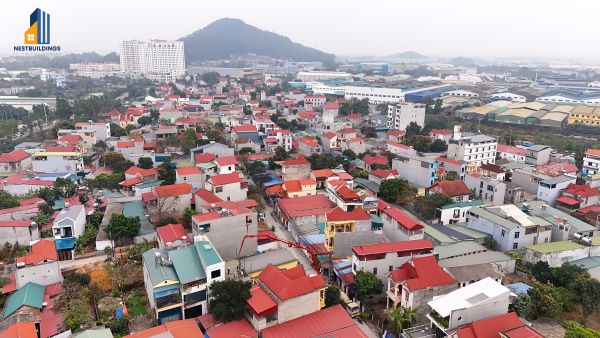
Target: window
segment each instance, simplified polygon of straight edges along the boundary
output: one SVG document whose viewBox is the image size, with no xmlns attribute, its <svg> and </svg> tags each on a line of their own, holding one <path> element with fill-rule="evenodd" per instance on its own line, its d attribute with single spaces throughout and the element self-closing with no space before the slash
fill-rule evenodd
<svg viewBox="0 0 600 338">
<path fill-rule="evenodd" d="M 211 271 L 211 279 L 219 278 L 221 275 L 221 270 L 213 270 L 215 271 Z"/>
<path fill-rule="evenodd" d="M 391 264 L 389 267 L 389 271 L 390 273 L 393 269 L 393 267 Z"/>
<path fill-rule="evenodd" d="M 375 268 L 377 267 L 373 268 L 373 274 L 377 275 L 377 268 Z"/>
<path fill-rule="evenodd" d="M 520 237 L 520 232 L 515 232 L 514 237 L 516 239 Z"/>
<path fill-rule="evenodd" d="M 501 236 L 504 237 L 505 235 L 505 230 L 502 230 L 501 232 Z"/>
<path fill-rule="evenodd" d="M 215 189 L 215 193 L 218 193 L 223 192 L 223 187 L 221 186 L 216 186 Z"/>
</svg>

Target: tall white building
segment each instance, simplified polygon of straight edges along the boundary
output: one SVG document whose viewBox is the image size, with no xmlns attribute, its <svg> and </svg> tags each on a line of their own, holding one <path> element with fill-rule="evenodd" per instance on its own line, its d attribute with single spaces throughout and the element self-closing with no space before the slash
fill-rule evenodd
<svg viewBox="0 0 600 338">
<path fill-rule="evenodd" d="M 477 168 L 483 164 L 489 163 L 494 164 L 496 159 L 497 145 L 497 140 L 496 138 L 481 134 L 467 133 L 461 133 L 461 126 L 455 126 L 454 129 L 453 137 L 448 143 L 448 147 L 447 154 L 449 158 L 466 162 L 468 172 L 474 172 Z"/>
<path fill-rule="evenodd" d="M 184 43 L 180 41 L 171 41 L 157 40 L 145 41 L 132 40 L 128 41 L 124 41 L 121 46 L 120 63 L 120 69 L 126 76 L 143 77 L 158 81 L 170 82 L 181 77 L 185 74 Z"/>
<path fill-rule="evenodd" d="M 408 125 L 412 122 L 416 122 L 419 126 L 424 127 L 426 105 L 418 103 L 402 102 L 395 105 L 388 105 L 388 120 L 387 124 L 390 129 L 405 130 Z"/>
</svg>

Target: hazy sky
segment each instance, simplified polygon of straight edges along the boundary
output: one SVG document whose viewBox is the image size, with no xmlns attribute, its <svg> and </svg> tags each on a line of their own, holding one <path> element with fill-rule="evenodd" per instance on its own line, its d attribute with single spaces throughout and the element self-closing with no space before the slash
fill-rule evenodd
<svg viewBox="0 0 600 338">
<path fill-rule="evenodd" d="M 252 25 L 284 35 L 299 43 L 339 55 L 383 55 L 410 50 L 433 56 L 564 57 L 580 57 L 600 60 L 600 46 L 598 42 L 600 1 L 590 0 L 470 0 L 445 1 L 441 0 L 319 0 L 287 1 L 255 0 L 251 1 L 171 0 L 156 1 L 152 0 L 3 0 L 0 12 L 0 55 L 11 55 L 13 45 L 22 45 L 24 32 L 28 27 L 29 15 L 37 6 L 51 15 L 52 30 L 51 43 L 61 45 L 64 52 L 96 51 L 102 53 L 117 51 L 121 41 L 127 39 L 177 39 L 224 17 L 239 18 Z"/>
</svg>

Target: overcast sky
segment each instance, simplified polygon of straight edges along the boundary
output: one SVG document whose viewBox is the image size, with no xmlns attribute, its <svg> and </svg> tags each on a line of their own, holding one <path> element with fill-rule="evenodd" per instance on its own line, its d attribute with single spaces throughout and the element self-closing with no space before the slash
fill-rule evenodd
<svg viewBox="0 0 600 338">
<path fill-rule="evenodd" d="M 23 43 L 23 33 L 28 27 L 29 15 L 37 6 L 51 15 L 51 43 L 62 47 L 64 52 L 96 51 L 102 54 L 117 51 L 121 41 L 127 39 L 177 39 L 205 26 L 215 20 L 225 17 L 239 18 L 252 25 L 287 36 L 294 41 L 338 55 L 383 55 L 412 50 L 431 56 L 510 57 L 558 57 L 600 59 L 600 46 L 598 42 L 600 1 L 588 0 L 453 0 L 317 0 L 290 1 L 254 0 L 235 1 L 187 0 L 3 0 L 0 12 L 0 55 L 12 54 L 12 47 Z"/>
</svg>

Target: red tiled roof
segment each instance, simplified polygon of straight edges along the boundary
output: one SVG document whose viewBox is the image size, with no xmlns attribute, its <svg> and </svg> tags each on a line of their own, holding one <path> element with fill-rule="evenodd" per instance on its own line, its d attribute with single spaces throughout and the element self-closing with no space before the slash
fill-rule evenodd
<svg viewBox="0 0 600 338">
<path fill-rule="evenodd" d="M 412 291 L 429 288 L 437 286 L 452 284 L 456 282 L 454 278 L 438 265 L 436 258 L 433 256 L 424 256 L 422 257 L 414 257 L 409 261 L 405 263 L 399 268 L 390 272 L 389 276 L 395 283 L 405 282 L 408 289 Z"/>
<path fill-rule="evenodd" d="M 584 197 L 588 197 L 600 195 L 600 191 L 596 188 L 592 188 L 586 185 L 579 185 L 571 183 L 565 190 L 565 192 L 578 196 Z"/>
<path fill-rule="evenodd" d="M 337 133 L 340 134 L 345 134 L 356 133 L 356 130 L 352 128 L 345 128 L 338 130 Z"/>
<path fill-rule="evenodd" d="M 176 170 L 176 174 L 181 176 L 182 175 L 188 175 L 201 174 L 201 170 L 198 167 L 194 166 L 184 166 L 186 167 L 177 168 Z"/>
<path fill-rule="evenodd" d="M 562 196 L 558 196 L 560 197 L 556 198 L 556 201 L 567 205 L 576 205 L 580 204 L 580 201 L 577 199 L 571 196 L 564 195 Z"/>
<path fill-rule="evenodd" d="M 288 181 L 285 181 L 283 185 L 283 186 L 288 193 L 293 192 L 297 192 L 302 191 L 302 187 L 299 180 L 292 180 Z"/>
<path fill-rule="evenodd" d="M 7 294 L 16 291 L 17 287 L 16 286 L 16 277 L 14 272 L 13 272 L 6 275 L 4 277 L 8 279 L 8 282 L 3 286 L 1 290 L 2 294 Z"/>
<path fill-rule="evenodd" d="M 451 181 L 445 180 L 433 183 L 429 190 L 438 193 L 451 197 L 455 197 L 459 196 L 468 195 L 470 194 L 470 190 L 466 185 L 464 181 L 460 180 Z M 439 189 L 434 189 L 436 187 Z"/>
<path fill-rule="evenodd" d="M 232 128 L 232 132 L 257 132 L 257 130 L 256 126 L 252 125 L 238 125 L 240 126 L 235 126 Z"/>
<path fill-rule="evenodd" d="M 148 149 L 152 149 L 156 148 L 156 143 L 145 143 L 144 142 L 143 149 L 147 150 Z"/>
<path fill-rule="evenodd" d="M 208 212 L 210 213 L 198 214 L 193 216 L 192 219 L 197 223 L 205 222 L 208 221 L 220 218 L 223 216 L 220 213 L 216 212 Z"/>
<path fill-rule="evenodd" d="M 129 148 L 134 147 L 134 142 L 132 141 L 119 141 L 121 142 L 117 142 L 116 146 L 118 147 L 116 148 Z"/>
<path fill-rule="evenodd" d="M 282 185 L 274 185 L 266 188 L 266 193 L 271 196 L 284 192 L 283 191 Z"/>
<path fill-rule="evenodd" d="M 418 230 L 423 228 L 423 225 L 419 223 L 419 222 L 403 212 L 400 209 L 390 206 L 388 208 L 382 209 L 384 213 L 393 219 L 400 225 L 404 228 L 408 230 Z"/>
<path fill-rule="evenodd" d="M 286 270 L 281 270 L 270 264 L 259 274 L 258 278 L 263 284 L 267 288 L 276 295 L 279 299 L 283 301 L 297 297 L 317 290 L 326 287 L 326 283 L 321 274 L 319 274 L 312 276 L 307 276 L 302 265 Z"/>
<path fill-rule="evenodd" d="M 74 146 L 48 146 L 45 148 L 46 152 L 76 152 L 77 150 L 78 149 Z"/>
<path fill-rule="evenodd" d="M 311 111 L 302 111 L 297 114 L 298 116 L 309 119 L 313 118 L 317 117 L 316 116 L 315 112 Z"/>
<path fill-rule="evenodd" d="M 14 207 L 12 208 L 0 209 L 0 215 L 9 214 L 11 214 L 17 212 L 23 212 L 28 214 L 33 213 L 37 213 L 39 210 L 37 206 L 38 205 L 23 205 L 21 206 Z M 13 222 L 14 224 L 14 221 L 0 221 L 0 225 L 3 222 Z"/>
<path fill-rule="evenodd" d="M 382 178 L 386 178 L 392 175 L 394 176 L 398 176 L 399 174 L 397 170 L 398 169 L 387 169 L 389 170 L 379 169 L 380 168 L 373 170 L 370 173 L 378 177 Z"/>
<path fill-rule="evenodd" d="M 452 131 L 448 129 L 432 129 L 430 132 L 430 134 L 435 134 L 448 135 L 452 135 Z"/>
<path fill-rule="evenodd" d="M 290 165 L 304 165 L 309 164 L 311 163 L 302 156 L 298 156 L 297 158 L 292 158 L 288 159 L 283 162 L 283 165 L 287 166 Z"/>
<path fill-rule="evenodd" d="M 312 172 L 314 177 L 317 178 L 327 178 L 332 176 L 336 174 L 330 169 L 321 169 L 319 170 L 313 170 Z"/>
<path fill-rule="evenodd" d="M 212 176 L 207 180 L 210 181 L 212 185 L 217 186 L 235 183 L 239 183 L 242 181 L 237 171 L 232 173 L 217 175 Z"/>
<path fill-rule="evenodd" d="M 25 178 L 25 176 L 21 174 L 14 174 L 7 177 L 3 180 L 3 184 L 14 185 L 24 185 L 47 186 L 51 186 L 55 183 L 54 182 L 50 180 L 46 180 L 32 179 Z"/>
<path fill-rule="evenodd" d="M 342 185 L 336 189 L 336 191 L 341 198 L 347 201 L 350 200 L 359 200 L 360 196 L 354 191 L 346 185 Z"/>
<path fill-rule="evenodd" d="M 219 157 L 215 159 L 216 164 L 219 166 L 229 166 L 238 164 L 238 162 L 235 156 L 226 156 L 224 157 Z"/>
<path fill-rule="evenodd" d="M 314 138 L 310 136 L 303 136 L 300 140 L 299 142 L 303 143 L 309 146 L 310 147 L 317 147 L 318 145 L 318 141 Z"/>
<path fill-rule="evenodd" d="M 505 172 L 503 168 L 498 165 L 489 163 L 485 163 L 480 166 L 480 170 L 483 170 L 495 173 L 503 173 Z"/>
<path fill-rule="evenodd" d="M 34 265 L 39 263 L 45 260 L 52 261 L 57 261 L 58 259 L 55 244 L 53 240 L 42 239 L 31 246 L 31 252 L 25 256 L 17 258 L 16 261 L 19 263 L 24 263 L 27 265 Z"/>
<path fill-rule="evenodd" d="M 232 337 L 257 338 L 258 334 L 248 321 L 244 319 L 240 319 L 240 320 L 228 322 L 221 325 L 214 326 L 213 328 L 207 330 L 205 337 L 216 338 L 228 338 Z M 201 336 L 192 336 L 195 337 L 203 337 Z"/>
<path fill-rule="evenodd" d="M 157 228 L 158 235 L 162 243 L 165 244 L 170 242 L 172 243 L 178 240 L 182 240 L 183 236 L 187 237 L 187 242 L 191 244 L 192 242 L 184 228 L 182 224 L 168 224 Z"/>
<path fill-rule="evenodd" d="M 182 320 L 170 321 L 158 326 L 125 336 L 127 338 L 149 338 L 161 336 L 176 338 L 202 337 L 204 336 L 198 325 L 194 319 Z M 170 335 L 166 334 L 170 332 Z"/>
<path fill-rule="evenodd" d="M 247 200 L 235 201 L 221 201 L 212 203 L 215 207 L 229 209 L 241 209 L 246 208 L 248 209 L 257 207 L 258 205 L 257 201 L 253 199 L 245 199 Z"/>
<path fill-rule="evenodd" d="M 376 164 L 378 164 L 386 166 L 388 165 L 388 158 L 385 156 L 380 155 L 372 156 L 369 154 L 367 154 L 363 157 L 363 161 L 369 165 Z"/>
<path fill-rule="evenodd" d="M 44 200 L 38 197 L 34 197 L 36 198 L 32 198 L 19 201 L 19 205 L 23 206 L 24 205 L 29 205 L 36 204 L 44 202 Z"/>
<path fill-rule="evenodd" d="M 344 116 L 348 119 L 358 119 L 362 117 L 362 115 L 358 114 L 351 114 Z"/>
<path fill-rule="evenodd" d="M 322 215 L 334 208 L 335 204 L 324 195 L 317 194 L 309 196 L 282 199 L 278 201 L 278 206 L 285 218 L 298 217 L 316 215 Z"/>
<path fill-rule="evenodd" d="M 322 136 L 328 139 L 331 139 L 337 136 L 335 133 L 331 132 L 326 132 L 322 134 Z"/>
<path fill-rule="evenodd" d="M 255 286 L 250 290 L 251 296 L 246 302 L 249 306 L 257 315 L 261 315 L 268 312 L 274 311 L 277 307 L 277 303 L 259 286 Z"/>
<path fill-rule="evenodd" d="M 404 144 L 393 141 L 387 141 L 387 144 L 393 146 L 404 149 L 412 149 L 412 147 Z"/>
<path fill-rule="evenodd" d="M 586 155 L 593 156 L 600 156 L 600 149 L 587 149 L 586 151 Z"/>
<path fill-rule="evenodd" d="M 339 108 L 339 103 L 337 102 L 326 102 L 323 107 L 325 109 L 335 109 Z"/>
<path fill-rule="evenodd" d="M 364 140 L 363 138 L 357 137 L 355 138 L 353 138 L 349 140 L 352 143 L 356 143 L 363 142 Z"/>
<path fill-rule="evenodd" d="M 125 180 L 119 183 L 119 185 L 126 187 L 131 187 L 138 184 L 142 183 L 144 181 L 139 177 L 138 176 L 128 179 Z"/>
<path fill-rule="evenodd" d="M 215 155 L 208 153 L 195 153 L 194 155 L 194 159 L 195 163 L 205 163 L 213 161 L 216 157 Z"/>
<path fill-rule="evenodd" d="M 328 222 L 352 221 L 357 220 L 371 220 L 371 217 L 361 208 L 357 208 L 353 210 L 348 212 L 343 210 L 338 207 L 325 214 L 326 220 Z"/>
<path fill-rule="evenodd" d="M 8 221 L 4 220 L 0 220 L 0 228 L 5 227 L 29 227 L 33 221 L 29 220 L 12 220 Z M 30 207 L 28 204 L 26 207 Z M 20 207 L 16 207 L 14 208 L 18 208 Z M 5 210 L 7 209 L 3 209 L 1 210 Z"/>
<path fill-rule="evenodd" d="M 500 337 L 500 333 L 508 333 L 507 337 L 514 338 L 542 338 L 543 336 L 536 332 L 528 326 L 519 318 L 515 312 L 510 312 L 508 313 L 488 318 L 470 323 L 458 329 L 456 333 L 459 338 L 481 338 Z M 518 328 L 522 328 L 526 327 L 527 335 L 510 335 L 510 331 Z"/>
<path fill-rule="evenodd" d="M 441 157 L 437 157 L 436 160 L 439 162 L 445 162 L 456 165 L 462 165 L 463 163 L 462 161 L 448 158 L 439 156 Z"/>
<path fill-rule="evenodd" d="M 353 246 L 352 249 L 355 254 L 359 256 L 370 255 L 383 254 L 395 252 L 418 252 L 429 251 L 433 250 L 433 243 L 428 240 L 408 240 L 410 241 L 395 242 L 391 242 L 371 244 L 365 245 Z"/>
<path fill-rule="evenodd" d="M 366 338 L 367 336 L 358 326 L 341 305 L 338 304 L 286 322 L 263 329 L 261 332 L 262 338 L 278 338 L 282 337 L 289 338 L 322 337 L 349 338 Z"/>
<path fill-rule="evenodd" d="M 582 214 L 584 215 L 590 212 L 595 212 L 600 213 L 600 205 L 591 205 L 579 209 L 576 211 L 578 214 Z"/>
<path fill-rule="evenodd" d="M 80 135 L 63 135 L 58 138 L 58 141 L 63 141 L 68 143 L 69 144 L 76 144 L 84 140 L 83 139 Z"/>
<path fill-rule="evenodd" d="M 18 149 L 11 152 L 5 153 L 0 153 L 0 163 L 9 163 L 21 161 L 31 156 L 30 155 L 30 154 L 20 149 Z"/>
<path fill-rule="evenodd" d="M 140 174 L 143 177 L 145 177 L 158 174 L 156 169 L 152 168 L 148 169 L 144 169 L 136 166 L 133 166 L 128 168 L 125 172 L 125 174 L 132 175 Z"/>
<path fill-rule="evenodd" d="M 508 153 L 521 156 L 526 156 L 526 149 L 507 145 L 499 144 L 497 146 L 497 151 L 499 152 Z"/>
<path fill-rule="evenodd" d="M 213 203 L 222 202 L 223 200 L 211 192 L 203 188 L 196 191 L 195 195 L 199 197 L 207 203 Z"/>
<path fill-rule="evenodd" d="M 402 136 L 406 134 L 406 132 L 402 130 L 389 130 L 387 134 L 393 136 L 398 137 Z"/>
<path fill-rule="evenodd" d="M 154 193 L 157 198 L 161 198 L 189 194 L 191 194 L 192 190 L 192 185 L 183 183 L 185 184 L 176 184 L 160 186 L 154 187 Z"/>
</svg>

